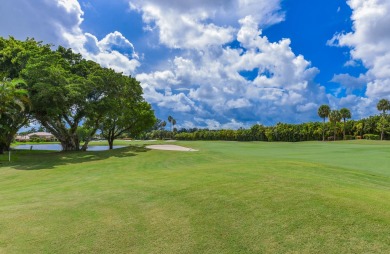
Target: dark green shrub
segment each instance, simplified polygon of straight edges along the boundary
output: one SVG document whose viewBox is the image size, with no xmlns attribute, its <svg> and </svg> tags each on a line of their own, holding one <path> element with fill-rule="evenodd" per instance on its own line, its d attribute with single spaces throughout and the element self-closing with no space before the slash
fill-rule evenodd
<svg viewBox="0 0 390 254">
<path fill-rule="evenodd" d="M 364 139 L 371 140 L 379 140 L 380 138 L 380 136 L 375 134 L 364 134 L 363 137 Z"/>
</svg>

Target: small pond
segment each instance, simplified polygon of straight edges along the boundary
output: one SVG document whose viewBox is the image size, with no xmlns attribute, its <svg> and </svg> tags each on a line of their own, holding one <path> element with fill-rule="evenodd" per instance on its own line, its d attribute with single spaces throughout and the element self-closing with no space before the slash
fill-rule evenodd
<svg viewBox="0 0 390 254">
<path fill-rule="evenodd" d="M 61 151 L 62 149 L 61 145 L 59 144 L 37 144 L 35 145 L 21 145 L 14 147 L 14 149 L 27 150 L 42 150 L 57 151 Z M 88 151 L 102 151 L 109 150 L 109 147 L 107 146 L 89 146 L 87 150 Z M 126 146 L 113 146 L 113 150 L 114 149 L 125 147 Z"/>
</svg>

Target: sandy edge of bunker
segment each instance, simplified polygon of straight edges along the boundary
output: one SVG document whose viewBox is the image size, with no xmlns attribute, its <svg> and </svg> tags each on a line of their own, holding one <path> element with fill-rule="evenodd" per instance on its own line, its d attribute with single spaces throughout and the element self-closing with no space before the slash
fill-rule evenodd
<svg viewBox="0 0 390 254">
<path fill-rule="evenodd" d="M 198 150 L 181 146 L 175 145 L 149 145 L 145 148 L 156 150 L 161 150 L 176 151 L 180 151 L 193 152 L 198 151 Z"/>
</svg>

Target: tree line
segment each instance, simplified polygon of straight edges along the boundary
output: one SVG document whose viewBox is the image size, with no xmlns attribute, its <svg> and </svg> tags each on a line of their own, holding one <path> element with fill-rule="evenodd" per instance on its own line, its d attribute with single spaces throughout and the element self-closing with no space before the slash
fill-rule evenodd
<svg viewBox="0 0 390 254">
<path fill-rule="evenodd" d="M 139 82 L 135 78 L 118 73 L 111 69 L 102 67 L 94 61 L 83 59 L 81 55 L 61 46 L 54 50 L 52 45 L 46 45 L 29 38 L 23 42 L 12 38 L 0 38 L 0 153 L 10 148 L 11 141 L 19 129 L 32 121 L 36 121 L 59 140 L 64 151 L 71 151 L 86 150 L 89 142 L 98 130 L 107 141 L 112 149 L 113 141 L 125 132 L 135 136 L 154 125 L 156 120 L 151 105 L 144 100 L 142 96 L 143 92 Z"/>
<path fill-rule="evenodd" d="M 280 141 L 289 142 L 331 140 L 371 139 L 378 140 L 382 140 L 390 137 L 390 118 L 387 113 L 390 109 L 390 101 L 383 99 L 377 103 L 377 109 L 381 112 L 380 115 L 371 116 L 360 120 L 349 120 L 352 116 L 349 109 L 343 108 L 339 110 L 332 109 L 327 105 L 321 105 L 318 110 L 318 116 L 324 121 L 320 122 L 310 122 L 298 124 L 277 123 L 275 126 L 265 126 L 260 124 L 256 124 L 249 128 L 241 128 L 237 130 L 225 129 L 218 130 L 200 129 L 196 128 L 186 129 L 182 129 L 173 132 L 165 130 L 165 126 L 161 125 L 142 136 L 147 139 L 162 139 L 173 138 L 179 140 L 215 140 L 238 141 Z M 328 123 L 325 119 L 329 119 Z"/>
</svg>

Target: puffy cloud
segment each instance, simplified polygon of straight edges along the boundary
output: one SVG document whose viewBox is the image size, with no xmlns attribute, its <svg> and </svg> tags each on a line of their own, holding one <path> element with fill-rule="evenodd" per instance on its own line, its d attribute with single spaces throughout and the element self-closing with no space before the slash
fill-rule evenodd
<svg viewBox="0 0 390 254">
<path fill-rule="evenodd" d="M 154 22 L 159 30 L 159 34 L 160 42 L 171 48 L 201 48 L 212 45 L 218 45 L 226 43 L 232 40 L 233 27 L 220 27 L 214 24 L 205 22 L 209 17 L 208 13 L 201 10 L 197 11 L 193 11 L 190 13 L 181 13 L 176 9 L 172 9 L 168 8 L 163 10 L 160 6 L 149 4 L 145 0 L 142 4 L 141 9 L 143 13 L 143 20 L 149 24 Z"/>
<path fill-rule="evenodd" d="M 350 75 L 351 74 L 336 74 L 338 75 L 334 75 L 331 81 L 332 82 L 338 83 L 342 85 L 347 91 L 348 95 L 349 94 L 356 90 L 361 90 L 365 88 L 367 84 L 368 80 L 366 75 L 360 74 L 359 77 L 355 77 Z"/>
<path fill-rule="evenodd" d="M 382 97 L 390 98 L 390 78 L 386 79 L 377 79 L 369 83 L 368 82 L 366 95 L 370 98 L 384 98 Z"/>
<path fill-rule="evenodd" d="M 297 107 L 297 111 L 300 112 L 304 113 L 307 112 L 312 112 L 317 110 L 319 106 L 318 104 L 311 102 L 310 102 L 306 104 L 302 104 L 298 106 Z"/>
<path fill-rule="evenodd" d="M 351 64 L 354 61 L 361 61 L 368 70 L 365 79 L 370 82 L 367 86 L 366 96 L 370 98 L 381 97 L 390 97 L 389 83 L 390 77 L 390 49 L 388 45 L 390 45 L 390 2 L 386 0 L 349 0 L 348 3 L 352 9 L 353 13 L 351 18 L 353 22 L 353 31 L 349 33 L 337 34 L 329 41 L 329 44 L 350 47 L 351 49 Z M 345 81 L 345 76 L 342 77 Z"/>
<path fill-rule="evenodd" d="M 64 41 L 62 35 L 64 33 L 79 33 L 80 31 L 78 27 L 81 24 L 83 12 L 76 0 L 68 0 L 70 1 L 60 0 L 56 1 L 44 0 L 28 1 L 30 0 L 6 0 L 1 2 L 2 8 L 2 12 L 0 16 L 0 35 L 5 36 L 13 36 L 17 38 L 23 40 L 28 37 L 43 41 L 46 43 L 62 44 Z"/>
<path fill-rule="evenodd" d="M 226 105 L 228 109 L 241 108 L 243 108 L 251 106 L 251 103 L 245 98 L 241 98 L 237 99 L 227 100 Z"/>
<path fill-rule="evenodd" d="M 196 122 L 197 126 L 204 126 L 204 127 L 212 130 L 225 129 L 238 129 L 244 127 L 248 127 L 250 126 L 246 124 L 238 121 L 234 119 L 231 119 L 227 122 L 222 124 L 219 122 L 213 119 L 194 118 L 195 122 Z M 185 122 L 184 127 L 185 125 L 187 129 L 188 127 L 186 126 L 193 126 L 195 125 L 188 123 L 190 122 Z"/>
<path fill-rule="evenodd" d="M 234 37 L 236 21 L 250 14 L 255 18 L 257 22 L 263 25 L 268 25 L 280 22 L 284 18 L 282 13 L 279 12 L 280 8 L 280 0 L 265 1 L 251 0 L 207 1 L 203 0 L 199 1 L 155 0 L 136 0 L 130 2 L 130 7 L 142 13 L 144 22 L 148 24 L 147 30 L 158 29 L 160 42 L 170 48 L 191 49 L 201 49 L 210 46 L 221 45 L 230 42 Z"/>
<path fill-rule="evenodd" d="M 277 23 L 284 19 L 284 13 L 280 11 L 281 9 L 280 4 L 281 0 L 212 0 L 214 1 L 206 0 L 188 0 L 184 1 L 180 0 L 130 0 L 130 5 L 133 9 L 137 9 L 143 12 L 149 6 L 154 6 L 157 8 L 165 10 L 173 10 L 178 13 L 197 13 L 202 14 L 203 17 L 208 16 L 214 19 L 218 24 L 221 20 L 225 23 L 234 23 L 238 20 L 248 15 L 254 16 L 259 24 L 264 25 L 268 25 Z"/>
<path fill-rule="evenodd" d="M 352 118 L 356 119 L 360 119 L 366 117 L 370 115 L 374 115 L 378 113 L 376 109 L 376 100 L 374 99 L 367 98 L 354 95 L 351 94 L 346 96 L 342 98 L 338 98 L 331 95 L 328 95 L 331 109 L 339 109 L 344 107 L 350 109 L 352 113 Z"/>
<path fill-rule="evenodd" d="M 241 26 L 235 35 L 235 39 L 240 43 L 241 47 L 235 48 L 220 45 L 206 48 L 202 50 L 187 50 L 183 55 L 175 57 L 166 67 L 154 72 L 137 74 L 136 78 L 141 81 L 145 94 L 145 98 L 159 107 L 164 107 L 175 114 L 180 128 L 180 119 L 190 119 L 192 115 L 196 115 L 195 124 L 213 129 L 228 126 L 237 128 L 258 122 L 266 124 L 272 124 L 282 120 L 292 122 L 311 119 L 316 113 L 314 108 L 326 99 L 324 88 L 314 83 L 313 79 L 318 72 L 303 56 L 294 54 L 290 46 L 290 40 L 284 39 L 278 42 L 270 42 L 267 37 L 263 36 L 254 17 L 249 16 L 240 20 Z M 256 77 L 249 79 L 240 73 L 244 71 L 252 71 L 256 70 Z M 231 119 L 242 119 L 246 124 L 236 121 Z M 315 113 L 307 113 L 311 109 Z M 164 88 L 169 87 L 169 93 Z M 190 126 L 187 121 L 186 126 Z"/>
<path fill-rule="evenodd" d="M 80 26 L 83 21 L 84 12 L 77 0 L 37 0 L 33 1 L 25 0 L 6 0 L 2 2 L 2 9 L 4 10 L 0 16 L 0 23 L 5 25 L 0 26 L 0 36 L 7 36 L 11 35 L 21 40 L 31 37 L 44 42 L 71 48 L 80 53 L 86 58 L 96 61 L 102 65 L 129 74 L 134 73 L 135 69 L 140 65 L 137 55 L 132 44 L 120 32 L 114 32 L 107 35 L 99 41 L 94 35 L 83 32 Z"/>
<path fill-rule="evenodd" d="M 133 44 L 124 37 L 121 33 L 116 31 L 107 35 L 100 41 L 93 35 L 89 33 L 75 35 L 73 34 L 65 34 L 64 37 L 68 40 L 68 44 L 72 46 L 73 49 L 81 53 L 86 58 L 98 62 L 104 67 L 111 68 L 119 72 L 122 72 L 127 75 L 133 74 L 135 72 L 136 68 L 140 66 L 139 58 L 136 52 L 135 52 Z"/>
</svg>

